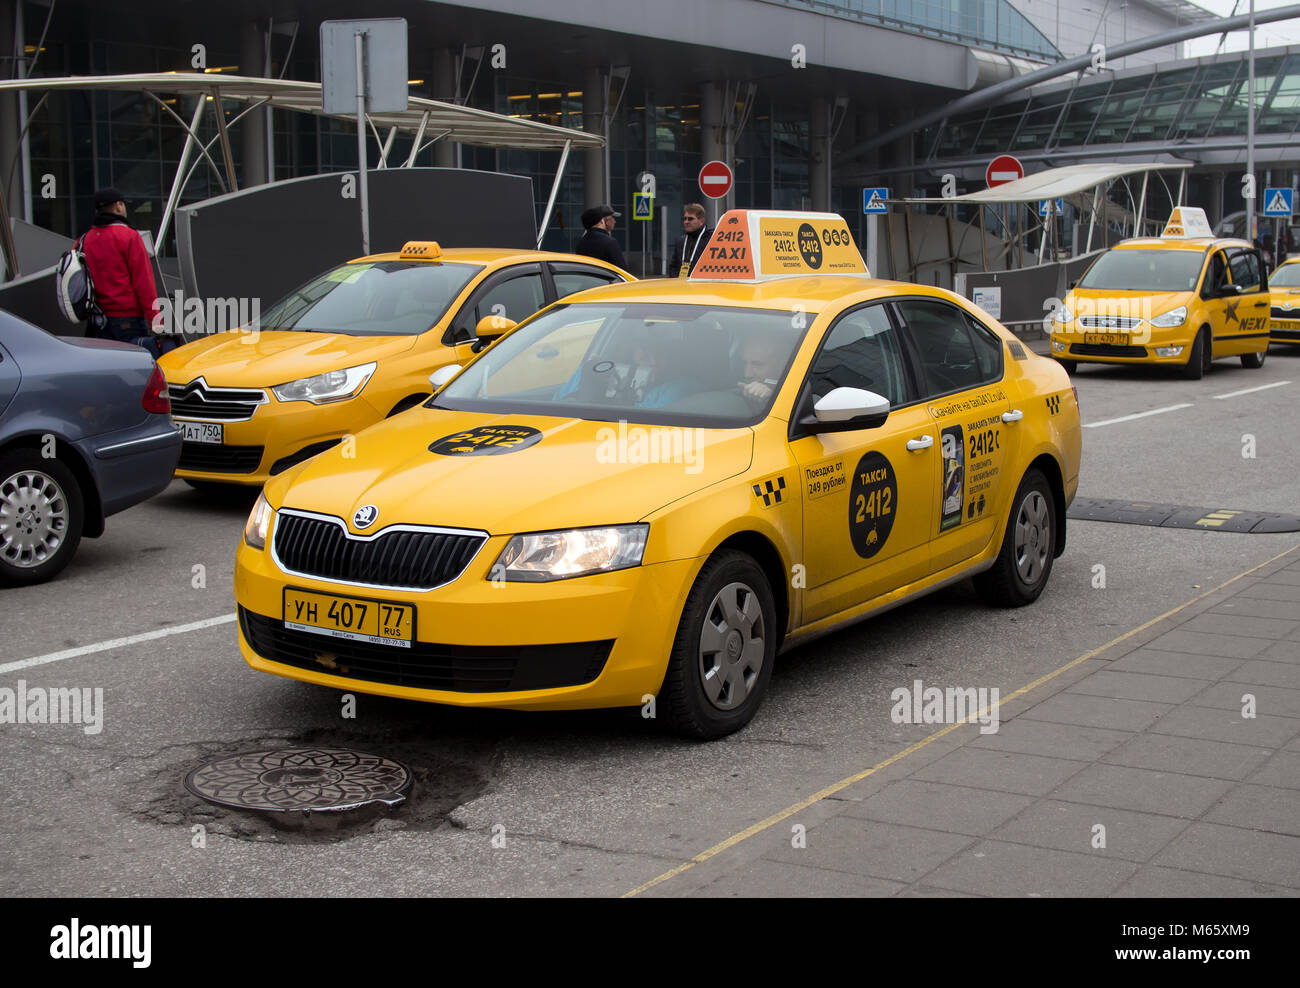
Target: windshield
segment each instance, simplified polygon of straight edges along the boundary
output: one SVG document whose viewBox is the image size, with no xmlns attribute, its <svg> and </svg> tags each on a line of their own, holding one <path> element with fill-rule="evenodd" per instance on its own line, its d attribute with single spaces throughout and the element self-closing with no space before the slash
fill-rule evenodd
<svg viewBox="0 0 1300 988">
<path fill-rule="evenodd" d="M 562 305 L 545 313 L 501 339 L 429 402 L 430 407 L 546 415 L 605 421 L 621 420 L 711 428 L 725 428 L 756 424 L 767 413 L 804 334 L 804 319 L 792 319 L 791 312 L 665 303 L 623 302 Z"/>
<path fill-rule="evenodd" d="M 1300 262 L 1281 265 L 1268 278 L 1270 287 L 1300 287 Z"/>
<path fill-rule="evenodd" d="M 1198 251 L 1176 250 L 1112 250 L 1098 258 L 1079 282 L 1077 287 L 1087 289 L 1161 291 L 1174 292 L 1190 291 L 1196 287 L 1205 254 Z"/>
<path fill-rule="evenodd" d="M 459 293 L 482 266 L 458 263 L 414 261 L 385 261 L 344 264 L 329 271 L 277 302 L 260 320 L 261 330 L 298 330 L 370 336 L 412 335 L 427 331 L 440 320 Z"/>
</svg>

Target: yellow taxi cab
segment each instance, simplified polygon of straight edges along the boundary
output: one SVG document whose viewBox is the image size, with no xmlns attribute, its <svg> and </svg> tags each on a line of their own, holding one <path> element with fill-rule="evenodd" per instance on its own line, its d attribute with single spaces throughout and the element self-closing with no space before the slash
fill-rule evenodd
<svg viewBox="0 0 1300 988">
<path fill-rule="evenodd" d="M 612 264 L 576 255 L 503 249 L 442 248 L 435 242 L 411 241 L 398 252 L 366 256 L 331 269 L 276 303 L 251 330 L 217 333 L 165 354 L 158 362 L 168 382 L 174 420 L 184 440 L 176 475 L 197 487 L 225 484 L 257 485 L 371 425 L 429 398 L 428 374 L 440 366 L 469 359 L 484 344 L 554 300 L 580 290 L 633 277 Z"/>
<path fill-rule="evenodd" d="M 943 289 L 871 279 L 843 219 L 833 214 L 735 211 L 725 214 L 691 278 L 600 287 L 553 305 L 505 335 L 466 366 L 434 375 L 441 387 L 424 405 L 360 433 L 351 458 L 333 449 L 269 481 L 254 508 L 237 552 L 235 581 L 241 653 L 255 670 L 337 688 L 447 704 L 543 709 L 635 706 L 687 737 L 716 738 L 747 724 L 761 701 L 778 652 L 968 576 L 990 602 L 1016 607 L 1037 600 L 1065 543 L 1066 510 L 1077 489 L 1081 444 L 1078 398 L 1057 362 L 1036 355 L 975 305 Z"/>
<path fill-rule="evenodd" d="M 1277 266 L 1268 278 L 1271 302 L 1270 322 L 1269 327 L 1270 343 L 1300 344 L 1300 256 L 1285 261 Z"/>
<path fill-rule="evenodd" d="M 1160 237 L 1127 239 L 1099 256 L 1065 298 L 1051 320 L 1051 354 L 1073 374 L 1079 362 L 1178 366 L 1184 378 L 1201 379 L 1213 359 L 1237 355 L 1245 368 L 1262 367 L 1269 343 L 1269 296 L 1262 255 L 1248 241 L 1215 238 L 1202 209 L 1177 206 Z"/>
</svg>

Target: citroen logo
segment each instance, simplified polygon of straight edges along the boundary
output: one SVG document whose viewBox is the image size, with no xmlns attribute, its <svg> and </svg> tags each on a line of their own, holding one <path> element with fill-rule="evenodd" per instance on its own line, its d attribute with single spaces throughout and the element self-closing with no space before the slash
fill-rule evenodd
<svg viewBox="0 0 1300 988">
<path fill-rule="evenodd" d="M 358 529 L 364 529 L 373 524 L 377 517 L 378 511 L 377 507 L 373 505 L 364 505 L 355 512 L 353 519 L 354 526 Z"/>
</svg>

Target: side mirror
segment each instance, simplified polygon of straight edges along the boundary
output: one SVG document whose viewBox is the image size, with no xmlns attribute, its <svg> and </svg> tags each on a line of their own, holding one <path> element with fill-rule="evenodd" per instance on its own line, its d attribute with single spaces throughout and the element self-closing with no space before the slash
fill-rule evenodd
<svg viewBox="0 0 1300 988">
<path fill-rule="evenodd" d="M 877 428 L 884 424 L 890 411 L 890 403 L 887 398 L 869 390 L 845 387 L 834 389 L 817 401 L 813 407 L 812 415 L 801 418 L 799 423 L 809 434 Z"/>
<path fill-rule="evenodd" d="M 439 368 L 434 372 L 430 374 L 428 380 L 435 393 L 439 390 L 453 379 L 462 369 L 461 365 L 452 363 L 445 365 Z"/>
<path fill-rule="evenodd" d="M 1077 286 L 1078 282 L 1077 280 L 1070 282 L 1067 290 L 1073 290 Z"/>
<path fill-rule="evenodd" d="M 492 340 L 504 334 L 515 327 L 517 323 L 513 320 L 503 316 L 490 315 L 480 319 L 474 331 L 479 340 Z"/>
</svg>

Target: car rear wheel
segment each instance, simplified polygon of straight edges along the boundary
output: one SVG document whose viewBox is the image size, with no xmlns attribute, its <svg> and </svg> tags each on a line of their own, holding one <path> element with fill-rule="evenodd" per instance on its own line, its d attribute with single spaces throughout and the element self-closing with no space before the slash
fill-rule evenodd
<svg viewBox="0 0 1300 988">
<path fill-rule="evenodd" d="M 703 740 L 715 739 L 736 731 L 751 720 L 762 701 L 771 676 L 777 644 L 776 612 L 772 591 L 762 568 L 749 555 L 729 550 L 718 553 L 705 563 L 685 603 L 663 684 L 657 697 L 659 714 L 665 726 L 683 736 Z"/>
<path fill-rule="evenodd" d="M 1016 607 L 1031 603 L 1039 597 L 1050 576 L 1055 552 L 1057 519 L 1055 501 L 1045 476 L 1037 468 L 1030 468 L 1022 480 L 1015 496 L 1000 552 L 993 566 L 975 577 L 973 582 L 977 591 L 986 602 L 997 606 Z"/>
<path fill-rule="evenodd" d="M 1240 359 L 1241 364 L 1244 368 L 1253 369 L 1258 369 L 1263 366 L 1267 355 L 1267 350 L 1256 353 L 1241 354 Z"/>
<path fill-rule="evenodd" d="M 84 520 L 83 498 L 76 477 L 61 461 L 43 458 L 34 450 L 19 450 L 0 455 L 0 584 L 14 586 L 40 583 L 52 578 L 64 568 L 73 556 L 81 538 Z"/>
<path fill-rule="evenodd" d="M 1182 370 L 1182 377 L 1189 380 L 1200 380 L 1209 369 L 1212 358 L 1211 343 L 1207 326 L 1199 330 L 1195 341 L 1189 353 L 1188 359 Z"/>
</svg>

